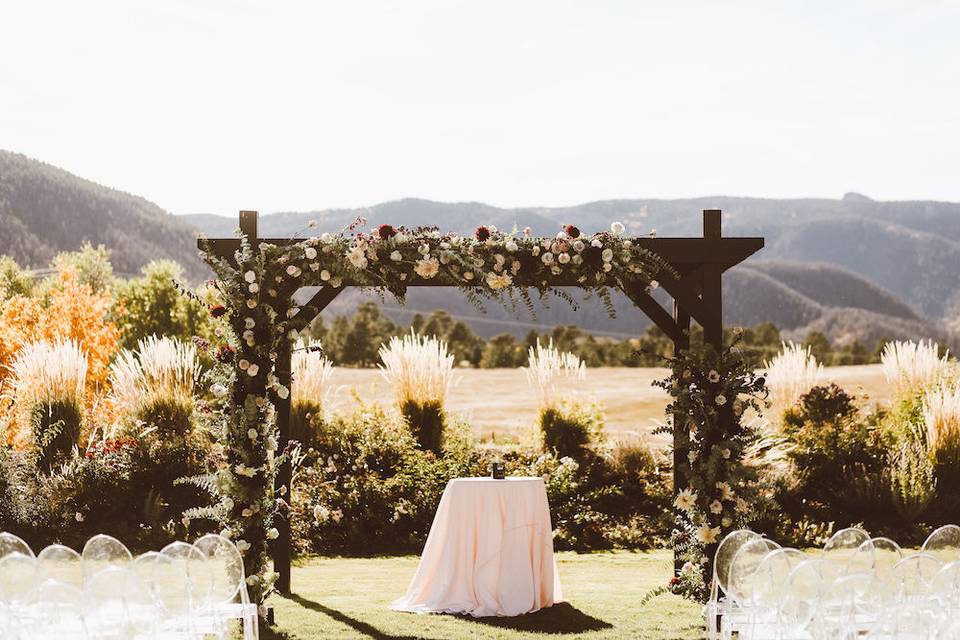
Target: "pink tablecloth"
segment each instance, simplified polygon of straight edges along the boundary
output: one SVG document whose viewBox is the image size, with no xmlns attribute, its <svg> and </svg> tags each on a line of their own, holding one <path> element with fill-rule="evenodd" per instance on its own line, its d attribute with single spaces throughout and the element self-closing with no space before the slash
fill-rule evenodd
<svg viewBox="0 0 960 640">
<path fill-rule="evenodd" d="M 562 593 L 553 553 L 551 521 L 545 488 L 542 478 L 509 478 L 503 481 L 484 478 L 459 478 L 448 483 L 435 516 L 417 571 L 404 597 L 392 602 L 392 609 L 421 613 L 460 613 L 475 616 L 515 616 L 539 610 L 562 601 Z"/>
</svg>

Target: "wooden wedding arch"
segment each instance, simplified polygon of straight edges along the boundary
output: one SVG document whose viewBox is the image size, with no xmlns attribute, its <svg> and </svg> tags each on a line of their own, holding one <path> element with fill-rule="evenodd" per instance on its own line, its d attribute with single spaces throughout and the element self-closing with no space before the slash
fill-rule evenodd
<svg viewBox="0 0 960 640">
<path fill-rule="evenodd" d="M 722 312 L 722 276 L 725 271 L 745 260 L 765 245 L 762 237 L 723 237 L 721 230 L 721 210 L 707 208 L 703 213 L 703 236 L 697 237 L 635 238 L 634 244 L 657 255 L 672 268 L 674 274 L 662 273 L 658 276 L 659 285 L 673 298 L 672 311 L 665 308 L 640 285 L 622 292 L 672 340 L 676 353 L 689 348 L 689 330 L 693 320 L 703 327 L 705 341 L 719 349 L 722 345 L 723 335 Z M 346 281 L 339 287 L 326 286 L 315 273 L 303 279 L 301 287 L 321 287 L 302 307 L 298 319 L 305 323 L 310 321 L 331 303 L 344 288 L 362 284 Z M 280 592 L 290 593 L 291 558 L 289 522 L 281 520 L 279 528 L 280 535 L 273 548 L 274 567 L 279 574 L 276 586 Z M 282 246 L 296 243 L 302 240 L 293 238 L 259 238 L 258 233 L 258 212 L 241 210 L 239 221 L 241 234 L 246 236 L 254 248 L 261 242 Z M 230 259 L 241 246 L 240 238 L 200 239 L 198 247 L 226 259 Z M 276 404 L 276 415 L 281 444 L 289 441 L 290 396 Z M 291 353 L 288 346 L 277 354 L 276 371 L 280 384 L 289 387 L 291 379 Z M 289 496 L 292 470 L 288 462 L 278 470 L 277 481 Z M 408 286 L 451 286 L 430 280 L 413 280 Z M 674 469 L 686 453 L 674 446 Z M 578 283 L 552 281 L 551 286 L 580 287 Z M 677 476 L 675 470 L 675 486 L 677 490 L 685 485 L 684 479 Z"/>
</svg>

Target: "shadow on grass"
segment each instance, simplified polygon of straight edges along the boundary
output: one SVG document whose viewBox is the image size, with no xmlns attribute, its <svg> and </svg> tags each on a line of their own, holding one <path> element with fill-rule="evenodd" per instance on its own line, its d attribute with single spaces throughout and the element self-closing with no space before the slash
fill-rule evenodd
<svg viewBox="0 0 960 640">
<path fill-rule="evenodd" d="M 534 613 L 513 617 L 493 617 L 475 618 L 468 616 L 457 616 L 459 619 L 480 625 L 519 631 L 534 631 L 542 634 L 553 635 L 561 635 L 574 634 L 610 629 L 613 625 L 605 621 L 586 614 L 565 601 Z"/>
<path fill-rule="evenodd" d="M 611 624 L 582 612 L 568 603 L 560 603 L 549 608 L 527 615 L 509 618 L 492 617 L 486 618 L 475 618 L 467 616 L 455 616 L 458 620 L 477 625 L 521 631 L 534 631 L 549 635 L 559 635 L 576 634 L 613 628 Z M 384 632 L 369 624 L 312 600 L 307 599 L 295 594 L 284 596 L 304 608 L 327 616 L 336 621 L 373 640 L 423 640 L 423 636 L 395 635 Z M 296 636 L 270 628 L 263 628 L 260 635 L 261 640 L 295 640 Z"/>
</svg>

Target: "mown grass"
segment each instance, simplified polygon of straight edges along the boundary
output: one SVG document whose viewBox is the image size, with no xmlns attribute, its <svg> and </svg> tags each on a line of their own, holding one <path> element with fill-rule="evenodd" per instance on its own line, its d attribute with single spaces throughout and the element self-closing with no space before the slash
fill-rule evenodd
<svg viewBox="0 0 960 640">
<path fill-rule="evenodd" d="M 374 640 L 488 640 L 557 638 L 671 640 L 699 639 L 704 637 L 700 607 L 674 596 L 662 596 L 640 608 L 639 602 L 644 593 L 669 579 L 673 560 L 669 551 L 617 552 L 587 554 L 559 553 L 557 559 L 566 602 L 525 617 L 477 619 L 446 615 L 418 615 L 389 611 L 389 602 L 403 594 L 417 564 L 417 557 L 358 559 L 315 558 L 303 561 L 293 569 L 293 594 L 288 597 L 274 596 L 269 603 L 275 610 L 276 626 L 261 631 L 263 640 L 363 639 Z"/>
</svg>

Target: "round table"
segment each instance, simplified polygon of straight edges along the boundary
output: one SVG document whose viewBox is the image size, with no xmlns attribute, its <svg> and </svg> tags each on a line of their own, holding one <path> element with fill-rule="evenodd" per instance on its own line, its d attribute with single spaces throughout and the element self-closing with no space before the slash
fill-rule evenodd
<svg viewBox="0 0 960 640">
<path fill-rule="evenodd" d="M 439 505 L 416 573 L 405 596 L 393 602 L 391 609 L 422 613 L 454 613 L 475 616 L 515 616 L 536 611 L 562 601 L 562 593 L 553 553 L 552 530 L 545 486 L 542 478 L 511 477 L 503 480 L 487 478 L 457 478 L 448 483 Z"/>
</svg>

